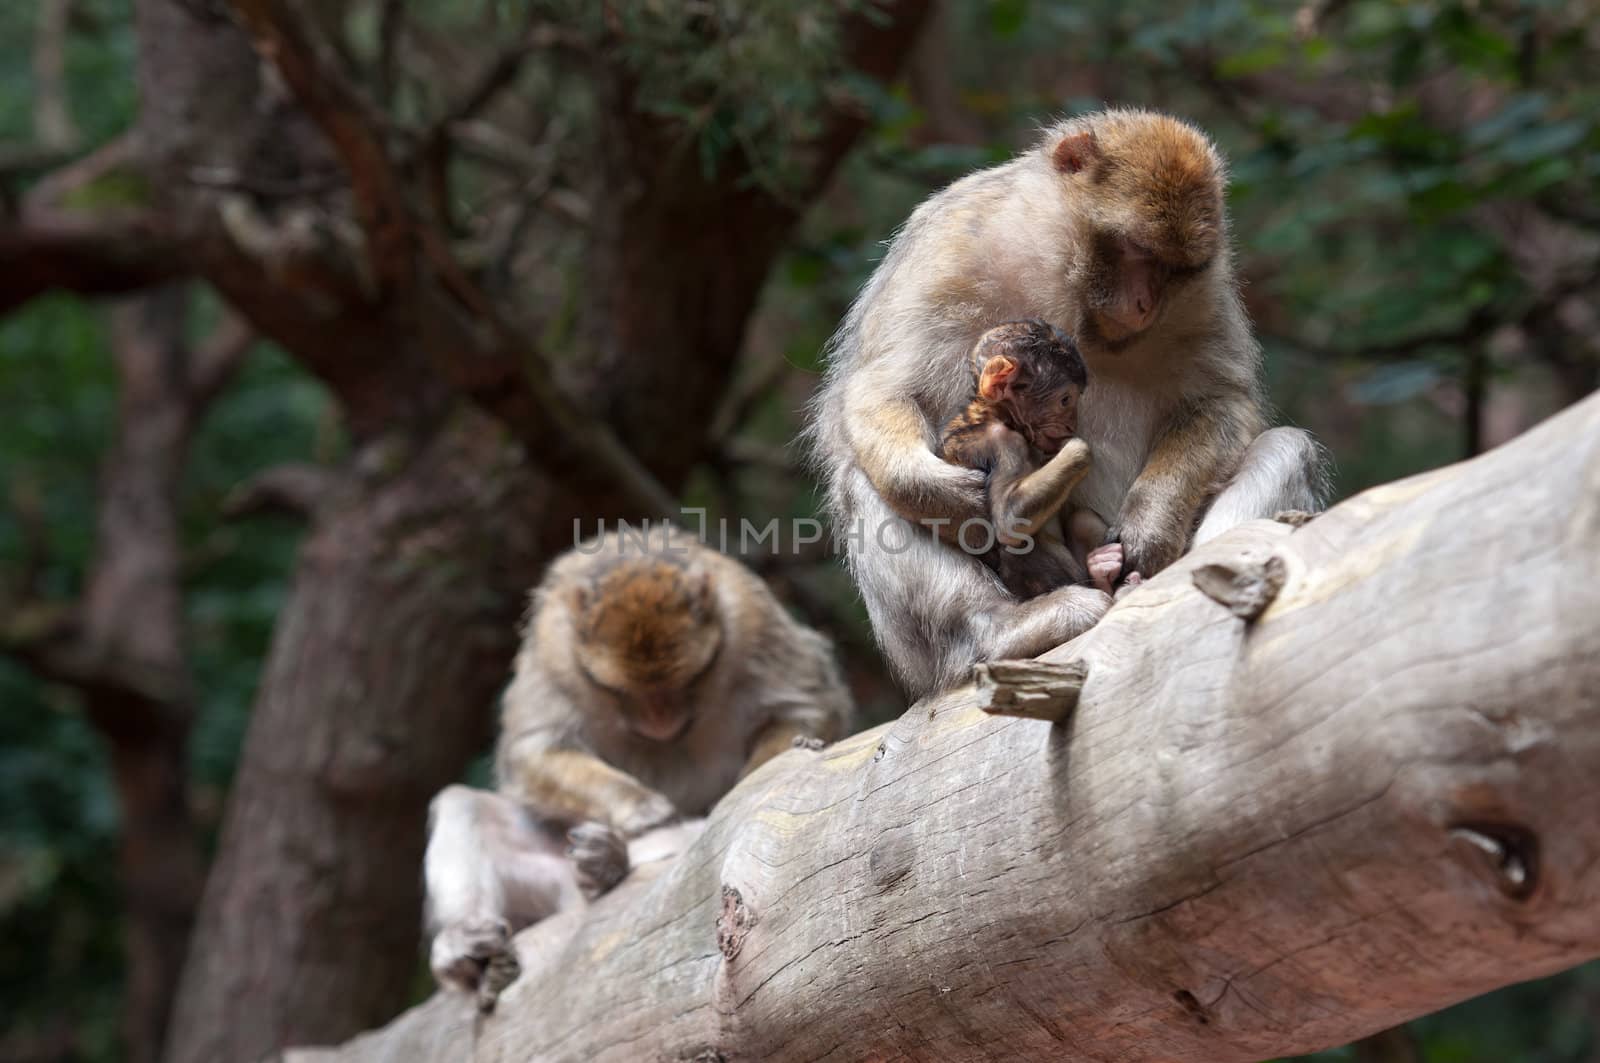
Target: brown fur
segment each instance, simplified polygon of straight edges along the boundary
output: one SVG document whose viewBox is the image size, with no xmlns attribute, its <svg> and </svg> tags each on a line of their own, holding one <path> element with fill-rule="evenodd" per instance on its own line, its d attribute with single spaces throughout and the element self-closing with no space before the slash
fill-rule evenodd
<svg viewBox="0 0 1600 1063">
<path fill-rule="evenodd" d="M 429 961 L 441 982 L 476 990 L 487 1004 L 516 969 L 509 933 L 607 888 L 626 872 L 628 863 L 677 852 L 699 828 L 679 819 L 701 816 L 747 772 L 796 743 L 835 740 L 849 727 L 852 706 L 826 638 L 796 622 L 750 570 L 675 529 L 658 526 L 594 539 L 553 562 L 535 593 L 512 682 L 503 700 L 501 737 L 496 752 L 497 793 L 450 786 L 433 803 L 425 872 L 434 940 Z"/>
<path fill-rule="evenodd" d="M 971 399 L 966 354 L 993 321 L 1038 317 L 1056 323 L 1076 339 L 1095 383 L 1079 405 L 1080 472 L 1070 502 L 1111 526 L 1129 569 L 1149 576 L 1168 565 L 1196 538 L 1284 508 L 1316 509 L 1320 467 L 1317 448 L 1304 433 L 1264 429 L 1258 354 L 1234 281 L 1223 195 L 1226 167 L 1204 134 L 1177 119 L 1145 111 L 1111 110 L 1067 120 L 1047 132 L 1034 150 L 997 167 L 970 175 L 924 202 L 903 227 L 833 340 L 826 382 L 817 399 L 813 437 L 835 517 L 845 528 L 849 561 L 886 654 L 910 690 L 919 694 L 963 679 L 976 659 L 1038 652 L 1073 637 L 1099 617 L 1109 599 L 1072 586 L 1024 603 L 1012 602 L 982 564 L 922 534 L 906 549 L 891 549 L 872 534 L 873 527 L 898 520 L 960 522 L 986 514 L 983 474 L 939 459 L 941 432 Z"/>
<path fill-rule="evenodd" d="M 710 664 L 722 641 L 710 587 L 704 575 L 693 573 L 683 559 L 671 557 L 647 557 L 600 566 L 588 581 L 573 588 L 574 625 L 578 635 L 576 654 L 591 679 L 611 690 L 684 687 Z"/>
</svg>

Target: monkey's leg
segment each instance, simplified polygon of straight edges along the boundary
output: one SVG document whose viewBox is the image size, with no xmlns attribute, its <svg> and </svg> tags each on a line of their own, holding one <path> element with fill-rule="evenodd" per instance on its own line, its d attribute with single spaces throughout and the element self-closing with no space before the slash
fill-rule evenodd
<svg viewBox="0 0 1600 1063">
<path fill-rule="evenodd" d="M 1016 543 L 1023 536 L 1031 536 L 1057 514 L 1069 495 L 1090 469 L 1089 445 L 1080 439 L 1071 439 L 1041 467 L 1017 478 L 1016 470 L 1027 467 L 1026 446 L 1014 432 L 1006 432 L 1015 439 L 1007 442 L 998 467 L 991 477 L 991 505 L 997 533 L 1003 542 Z"/>
<path fill-rule="evenodd" d="M 1238 469 L 1210 505 L 1193 538 L 1195 546 L 1250 520 L 1273 517 L 1275 513 L 1285 510 L 1319 511 L 1323 508 L 1324 472 L 1323 452 L 1310 434 L 1300 429 L 1281 427 L 1262 432 L 1245 451 Z"/>
<path fill-rule="evenodd" d="M 1109 606 L 1110 597 L 1090 587 L 1068 586 L 1022 603 L 1012 597 L 980 558 L 942 543 L 896 516 L 857 470 L 847 485 L 850 503 L 846 525 L 836 529 L 845 542 L 849 562 L 883 653 L 908 695 L 913 698 L 965 681 L 976 661 L 1031 655 L 1077 636 L 1096 622 Z"/>
<path fill-rule="evenodd" d="M 1000 547 L 994 551 L 995 570 L 1009 592 L 1019 599 L 1030 599 L 1070 584 L 1084 583 L 1088 577 L 1087 570 L 1074 553 L 1058 536 L 1053 526 L 1042 529 L 1033 538 L 1032 550 L 1014 554 L 1011 549 Z"/>
<path fill-rule="evenodd" d="M 1005 601 L 974 617 L 973 622 L 980 632 L 976 641 L 982 652 L 978 660 L 996 660 L 1035 657 L 1081 634 L 1099 620 L 1111 603 L 1111 597 L 1097 588 L 1074 586 L 1062 587 L 1027 601 Z"/>
<path fill-rule="evenodd" d="M 423 864 L 430 926 L 437 930 L 430 951 L 430 965 L 440 984 L 480 993 L 480 1004 L 492 1007 L 494 994 L 515 978 L 518 969 L 510 934 L 576 901 L 578 886 L 558 832 L 505 796 L 452 785 L 435 797 L 430 808 L 430 834 Z"/>
<path fill-rule="evenodd" d="M 676 818 L 677 811 L 670 800 L 629 775 L 584 752 L 572 750 L 520 749 L 514 743 L 501 758 L 501 787 L 544 815 L 574 822 L 594 821 L 608 822 L 627 839 Z"/>
<path fill-rule="evenodd" d="M 1074 553 L 1081 561 L 1086 559 L 1088 554 L 1103 544 L 1109 527 L 1106 522 L 1090 509 L 1081 508 L 1072 512 L 1067 522 L 1068 538 Z"/>
</svg>

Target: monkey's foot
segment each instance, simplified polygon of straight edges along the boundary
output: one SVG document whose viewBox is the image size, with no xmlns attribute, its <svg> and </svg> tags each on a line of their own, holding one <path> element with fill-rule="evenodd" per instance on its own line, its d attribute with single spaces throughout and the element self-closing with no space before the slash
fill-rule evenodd
<svg viewBox="0 0 1600 1063">
<path fill-rule="evenodd" d="M 567 854 L 573 862 L 578 885 L 585 898 L 591 901 L 611 889 L 627 875 L 629 866 L 627 846 L 622 837 L 607 824 L 596 821 L 588 821 L 569 829 Z"/>
<path fill-rule="evenodd" d="M 1129 572 L 1114 594 L 1114 599 L 1119 601 L 1135 588 L 1142 584 L 1143 578 L 1139 572 Z"/>
<path fill-rule="evenodd" d="M 445 926 L 436 934 L 431 948 L 430 965 L 436 978 L 441 984 L 477 994 L 480 1010 L 492 1010 L 495 997 L 519 975 L 520 967 L 512 945 L 509 925 L 499 918 L 465 921 Z"/>
<path fill-rule="evenodd" d="M 488 1014 L 494 1011 L 500 993 L 520 976 L 520 964 L 516 957 L 514 949 L 508 947 L 506 951 L 498 953 L 488 959 L 477 991 L 476 1002 L 480 1014 Z"/>
<path fill-rule="evenodd" d="M 1086 558 L 1086 565 L 1094 586 L 1107 594 L 1111 594 L 1124 566 L 1124 550 L 1120 541 L 1103 545 L 1089 552 Z"/>
</svg>

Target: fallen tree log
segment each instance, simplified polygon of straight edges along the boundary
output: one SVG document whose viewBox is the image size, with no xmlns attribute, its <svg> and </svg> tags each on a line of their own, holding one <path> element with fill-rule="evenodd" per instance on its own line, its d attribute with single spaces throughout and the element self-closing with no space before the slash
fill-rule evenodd
<svg viewBox="0 0 1600 1063">
<path fill-rule="evenodd" d="M 1094 630 L 1048 656 L 1087 669 L 1076 705 L 1061 724 L 986 715 L 971 687 L 921 702 L 897 721 L 818 752 L 794 751 L 772 761 L 719 804 L 704 835 L 681 859 L 653 874 L 645 868 L 600 902 L 532 928 L 517 939 L 524 972 L 488 1019 L 475 1019 L 470 1003 L 441 995 L 341 1048 L 287 1053 L 294 1061 L 779 1060 L 1073 1060 L 1250 1061 L 1333 1046 L 1511 982 L 1538 977 L 1600 955 L 1600 395 L 1481 458 L 1363 493 L 1299 528 L 1257 521 L 1208 545 L 1122 600 Z M 1237 615 L 1217 589 L 1270 570 L 1282 581 L 1254 617 Z"/>
</svg>

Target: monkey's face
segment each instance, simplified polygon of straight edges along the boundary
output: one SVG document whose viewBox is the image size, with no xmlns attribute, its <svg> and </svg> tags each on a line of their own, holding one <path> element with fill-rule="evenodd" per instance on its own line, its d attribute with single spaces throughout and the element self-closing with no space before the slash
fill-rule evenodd
<svg viewBox="0 0 1600 1063">
<path fill-rule="evenodd" d="M 1184 283 L 1205 271 L 1217 255 L 1223 234 L 1222 162 L 1201 133 L 1167 116 L 1134 112 L 1103 115 L 1095 126 L 1067 134 L 1051 149 L 1051 160 L 1064 181 L 1072 184 L 1086 243 L 1077 293 L 1083 310 L 1080 337 L 1116 351 L 1153 327 Z"/>
<path fill-rule="evenodd" d="M 1075 435 L 1078 400 L 1088 383 L 1085 365 L 1075 343 L 1064 333 L 1044 321 L 1034 320 L 1002 324 L 985 332 L 974 349 L 978 394 L 999 411 L 1007 426 L 1022 434 L 1034 449 L 1054 455 L 1068 439 Z"/>
<path fill-rule="evenodd" d="M 1076 412 L 1080 390 L 1075 384 L 1067 383 L 1052 388 L 1047 382 L 1036 382 L 1032 388 L 1020 391 L 1010 402 L 1011 427 L 1023 434 L 1033 448 L 1048 455 L 1057 453 L 1066 441 L 1076 434 Z"/>
<path fill-rule="evenodd" d="M 664 742 L 679 738 L 692 726 L 700 682 L 709 674 L 723 642 L 714 593 L 708 574 L 662 558 L 641 558 L 620 563 L 585 588 L 579 588 L 575 605 L 576 656 L 580 669 L 625 727 L 644 738 Z"/>
<path fill-rule="evenodd" d="M 1155 254 L 1143 245 L 1113 232 L 1097 232 L 1093 244 L 1085 301 L 1094 329 L 1103 340 L 1112 345 L 1123 343 L 1144 332 L 1156 321 L 1164 302 L 1167 269 Z"/>
</svg>

